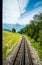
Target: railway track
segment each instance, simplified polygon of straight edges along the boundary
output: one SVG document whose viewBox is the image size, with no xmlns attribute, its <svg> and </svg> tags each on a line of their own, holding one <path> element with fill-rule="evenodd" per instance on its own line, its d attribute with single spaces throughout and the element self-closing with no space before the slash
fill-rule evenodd
<svg viewBox="0 0 42 65">
<path fill-rule="evenodd" d="M 30 53 L 30 51 L 26 40 L 23 35 L 22 40 L 22 41 L 19 48 L 15 58 L 12 65 L 33 65 L 32 59 Z"/>
<path fill-rule="evenodd" d="M 22 38 L 20 45 L 19 45 L 17 53 L 13 59 L 12 63 L 10 62 L 4 61 L 7 62 L 7 63 L 2 64 L 5 65 L 33 65 L 33 64 L 30 52 L 27 41 L 23 35 Z"/>
</svg>

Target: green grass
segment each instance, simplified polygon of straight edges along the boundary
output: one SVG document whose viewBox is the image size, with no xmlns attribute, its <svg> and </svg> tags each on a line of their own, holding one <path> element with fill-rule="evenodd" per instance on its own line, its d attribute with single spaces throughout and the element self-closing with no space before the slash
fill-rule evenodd
<svg viewBox="0 0 42 65">
<path fill-rule="evenodd" d="M 2 31 L 2 51 L 3 59 L 6 55 L 7 57 L 7 54 L 11 51 L 13 47 L 19 39 L 21 36 L 19 33 L 15 33 L 4 31 Z"/>
<path fill-rule="evenodd" d="M 42 46 L 40 46 L 40 44 L 33 39 L 32 39 L 28 36 L 24 35 L 31 43 L 31 45 L 35 48 L 38 53 L 40 59 L 42 62 Z"/>
</svg>

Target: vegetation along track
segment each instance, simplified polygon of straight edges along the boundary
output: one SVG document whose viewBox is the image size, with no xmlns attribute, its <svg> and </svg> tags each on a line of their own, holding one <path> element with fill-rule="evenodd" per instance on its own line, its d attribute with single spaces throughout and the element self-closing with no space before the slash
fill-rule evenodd
<svg viewBox="0 0 42 65">
<path fill-rule="evenodd" d="M 33 65 L 32 59 L 30 54 L 30 50 L 29 50 L 27 42 L 25 38 L 24 37 L 23 35 L 22 40 L 22 41 L 17 53 L 17 54 L 14 60 L 13 65 Z"/>
<path fill-rule="evenodd" d="M 11 52 L 11 54 L 9 54 L 9 56 L 6 57 L 6 59 L 4 60 L 3 65 L 33 65 L 32 58 L 31 58 L 30 50 L 29 50 L 28 43 L 24 36 L 23 35 L 19 45 L 18 45 L 17 51 L 15 50 L 15 55 L 14 52 Z M 16 48 L 17 46 L 15 47 Z M 13 57 L 12 54 L 13 54 Z M 11 56 L 12 56 L 12 57 Z M 10 57 L 11 57 L 11 58 Z M 10 60 L 9 60 L 10 59 Z M 13 59 L 13 60 L 12 60 Z M 12 60 L 12 61 L 11 60 Z"/>
</svg>

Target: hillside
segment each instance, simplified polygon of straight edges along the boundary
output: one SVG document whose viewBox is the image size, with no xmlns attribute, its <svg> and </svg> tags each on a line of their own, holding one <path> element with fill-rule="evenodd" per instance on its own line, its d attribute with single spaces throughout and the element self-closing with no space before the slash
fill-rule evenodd
<svg viewBox="0 0 42 65">
<path fill-rule="evenodd" d="M 12 49 L 15 44 L 19 39 L 21 36 L 19 33 L 15 33 L 4 31 L 2 31 L 3 37 L 2 36 L 2 41 L 3 45 L 2 43 L 3 47 L 2 45 L 3 50 L 2 48 L 3 52 L 3 57 L 5 57 Z"/>
</svg>

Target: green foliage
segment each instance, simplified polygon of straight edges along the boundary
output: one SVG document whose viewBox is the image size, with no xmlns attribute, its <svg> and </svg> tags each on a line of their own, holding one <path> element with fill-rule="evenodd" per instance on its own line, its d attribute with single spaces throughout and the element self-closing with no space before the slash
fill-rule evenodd
<svg viewBox="0 0 42 65">
<path fill-rule="evenodd" d="M 20 33 L 25 34 L 31 37 L 32 38 L 36 41 L 40 43 L 41 46 L 42 44 L 42 13 L 40 13 L 35 15 L 34 14 L 33 20 L 30 21 L 30 24 L 26 25 L 26 27 L 20 30 Z"/>
<path fill-rule="evenodd" d="M 42 44 L 42 30 L 40 30 L 39 33 L 39 38 L 38 39 L 40 43 L 41 46 Z"/>
<path fill-rule="evenodd" d="M 37 40 L 39 35 L 37 34 L 39 33 L 35 33 L 35 35 L 33 37 L 36 42 Z"/>
</svg>

